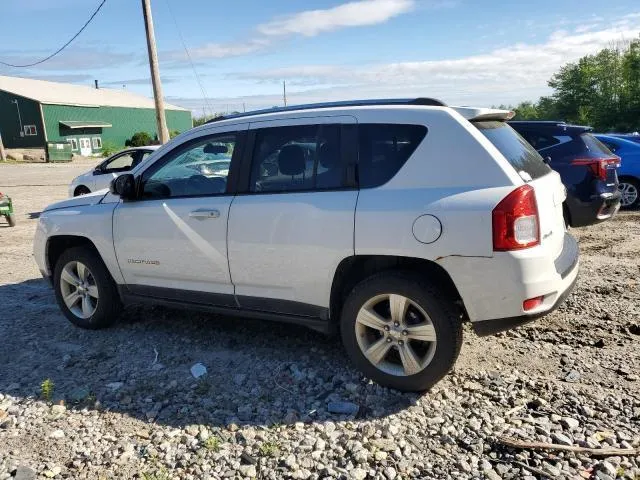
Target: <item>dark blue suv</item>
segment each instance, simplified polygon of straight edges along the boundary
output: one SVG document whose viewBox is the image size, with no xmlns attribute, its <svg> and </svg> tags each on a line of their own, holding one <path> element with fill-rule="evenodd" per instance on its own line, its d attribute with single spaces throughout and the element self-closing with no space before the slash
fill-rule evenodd
<svg viewBox="0 0 640 480">
<path fill-rule="evenodd" d="M 592 127 L 569 125 L 563 122 L 551 121 L 513 121 L 508 123 L 535 148 L 550 166 L 559 173 L 563 182 L 567 189 L 567 198 L 564 205 L 565 222 L 570 226 L 579 227 L 601 222 L 613 216 L 620 207 L 620 197 L 616 168 L 620 166 L 620 159 L 590 133 Z"/>
</svg>

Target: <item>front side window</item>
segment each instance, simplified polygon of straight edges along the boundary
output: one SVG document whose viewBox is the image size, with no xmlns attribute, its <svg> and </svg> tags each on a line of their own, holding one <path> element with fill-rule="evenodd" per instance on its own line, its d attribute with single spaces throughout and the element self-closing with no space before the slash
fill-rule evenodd
<svg viewBox="0 0 640 480">
<path fill-rule="evenodd" d="M 341 149 L 339 125 L 329 124 L 325 125 L 307 125 L 267 128 L 257 130 L 253 158 L 250 192 L 287 192 L 305 190 L 320 190 L 342 188 L 345 169 Z"/>
<path fill-rule="evenodd" d="M 358 128 L 359 146 L 359 156 L 358 171 L 360 188 L 369 188 L 379 186 L 387 182 L 397 173 L 423 140 L 427 132 L 427 127 L 420 125 L 390 124 L 359 124 Z"/>
<path fill-rule="evenodd" d="M 27 136 L 36 136 L 37 134 L 37 130 L 35 125 L 24 125 L 24 134 Z"/>
<path fill-rule="evenodd" d="M 133 152 L 128 152 L 120 155 L 111 160 L 103 166 L 102 170 L 106 172 L 119 172 L 126 171 L 130 169 L 134 161 L 134 156 Z"/>
<path fill-rule="evenodd" d="M 165 158 L 155 163 L 143 174 L 142 198 L 146 199 L 212 195 L 225 194 L 227 186 L 227 179 L 233 153 L 236 145 L 237 133 L 228 133 L 199 140 L 169 152 Z"/>
</svg>

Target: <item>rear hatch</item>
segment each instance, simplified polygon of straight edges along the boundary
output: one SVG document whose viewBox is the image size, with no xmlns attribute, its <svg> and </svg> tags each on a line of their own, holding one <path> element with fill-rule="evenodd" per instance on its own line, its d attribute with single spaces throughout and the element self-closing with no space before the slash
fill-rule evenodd
<svg viewBox="0 0 640 480">
<path fill-rule="evenodd" d="M 565 230 L 563 211 L 563 203 L 566 197 L 566 191 L 558 173 L 552 170 L 543 160 L 537 151 L 512 128 L 502 120 L 487 120 L 475 121 L 471 123 L 498 149 L 509 163 L 526 183 L 534 188 L 535 192 L 539 216 L 541 245 L 549 251 L 554 259 L 562 252 L 564 242 Z"/>
</svg>

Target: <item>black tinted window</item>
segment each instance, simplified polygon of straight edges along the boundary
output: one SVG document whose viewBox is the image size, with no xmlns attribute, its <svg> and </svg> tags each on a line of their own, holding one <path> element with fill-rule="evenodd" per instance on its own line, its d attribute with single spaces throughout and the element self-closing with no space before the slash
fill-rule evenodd
<svg viewBox="0 0 640 480">
<path fill-rule="evenodd" d="M 474 124 L 481 132 L 504 156 L 517 172 L 525 172 L 533 179 L 541 177 L 545 175 L 551 171 L 550 167 L 543 162 L 542 158 L 534 148 L 512 128 L 504 122 L 498 121 L 473 122 Z"/>
<path fill-rule="evenodd" d="M 416 149 L 427 133 L 427 128 L 420 125 L 386 124 L 360 124 L 358 128 L 359 144 L 359 164 L 358 171 L 360 188 L 364 188 L 380 186 L 390 180 L 400 169 Z"/>
<path fill-rule="evenodd" d="M 615 153 L 618 149 L 619 147 L 613 143 L 607 140 L 603 140 L 599 139 L 599 141 L 605 145 L 611 152 Z"/>
<path fill-rule="evenodd" d="M 548 134 L 543 134 L 532 132 L 519 132 L 536 150 L 539 150 L 553 146 L 562 143 L 560 139 L 552 135 Z"/>
<path fill-rule="evenodd" d="M 304 190 L 340 188 L 343 184 L 344 166 L 341 150 L 340 125 L 302 125 L 300 126 L 265 128 L 257 130 L 253 157 L 250 190 L 254 192 L 284 192 Z"/>
<path fill-rule="evenodd" d="M 588 151 L 596 156 L 611 156 L 611 152 L 604 143 L 603 143 L 591 134 L 589 133 L 584 133 L 580 135 L 582 141 L 587 148 Z"/>
</svg>

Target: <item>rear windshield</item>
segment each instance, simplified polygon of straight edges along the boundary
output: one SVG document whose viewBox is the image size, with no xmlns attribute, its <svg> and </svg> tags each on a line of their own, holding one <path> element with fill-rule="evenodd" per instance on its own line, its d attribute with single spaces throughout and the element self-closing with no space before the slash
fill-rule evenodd
<svg viewBox="0 0 640 480">
<path fill-rule="evenodd" d="M 542 158 L 534 148 L 512 128 L 502 121 L 479 121 L 473 123 L 480 131 L 503 155 L 518 173 L 523 177 L 520 172 L 527 174 L 533 179 L 539 178 L 549 173 L 551 170 L 549 166 L 543 162 Z"/>
<path fill-rule="evenodd" d="M 579 136 L 587 148 L 589 152 L 596 156 L 600 157 L 604 156 L 607 157 L 611 157 L 612 153 L 610 149 L 603 143 L 590 133 L 584 133 Z"/>
</svg>

